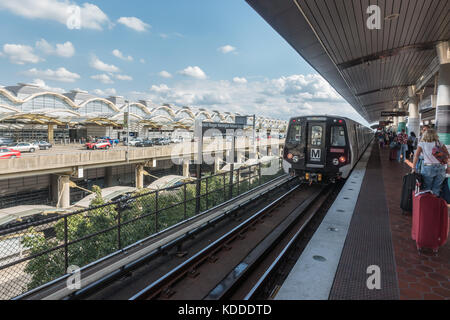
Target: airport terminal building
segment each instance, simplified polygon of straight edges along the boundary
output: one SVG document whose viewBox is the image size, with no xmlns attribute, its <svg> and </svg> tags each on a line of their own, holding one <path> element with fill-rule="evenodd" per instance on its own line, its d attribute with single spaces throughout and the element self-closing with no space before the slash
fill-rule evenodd
<svg viewBox="0 0 450 320">
<path fill-rule="evenodd" d="M 156 132 L 177 136 L 178 131 L 192 131 L 196 120 L 233 123 L 239 114 L 187 107 L 176 107 L 168 104 L 160 106 L 148 101 L 127 102 L 123 97 L 115 96 L 103 98 L 92 95 L 87 92 L 76 90 L 66 93 L 51 92 L 37 86 L 28 84 L 17 84 L 16 86 L 0 87 L 0 137 L 12 138 L 16 141 L 27 141 L 44 140 L 57 143 L 63 140 L 79 141 L 90 137 L 101 137 L 106 136 L 123 141 L 127 131 L 127 117 L 129 111 L 130 136 L 144 138 L 151 137 Z M 287 121 L 257 117 L 256 124 L 256 130 L 268 130 L 273 129 L 284 131 L 287 125 Z M 251 126 L 253 118 L 248 118 Z"/>
</svg>

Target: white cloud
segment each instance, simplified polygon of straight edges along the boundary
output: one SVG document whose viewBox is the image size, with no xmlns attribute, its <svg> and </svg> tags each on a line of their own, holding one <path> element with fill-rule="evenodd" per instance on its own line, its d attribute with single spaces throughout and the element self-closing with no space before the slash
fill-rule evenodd
<svg viewBox="0 0 450 320">
<path fill-rule="evenodd" d="M 205 73 L 200 67 L 196 66 L 192 67 L 193 66 L 190 66 L 185 69 L 181 71 L 177 72 L 180 74 L 186 76 L 192 77 L 198 79 L 206 79 L 207 77 Z"/>
<path fill-rule="evenodd" d="M 160 72 L 157 74 L 161 77 L 166 78 L 172 78 L 172 74 L 171 74 L 168 72 L 164 70 Z"/>
<path fill-rule="evenodd" d="M 0 0 L 0 9 L 7 10 L 17 15 L 30 19 L 41 19 L 55 21 L 65 25 L 69 25 L 74 22 L 73 27 L 79 29 L 89 29 L 102 30 L 104 26 L 110 27 L 111 23 L 107 15 L 97 6 L 89 3 L 84 3 L 81 7 L 68 0 L 63 1 L 57 0 L 19 0 Z M 74 12 L 79 12 L 79 20 L 74 13 Z"/>
<path fill-rule="evenodd" d="M 131 81 L 134 79 L 131 76 L 127 75 L 115 75 L 115 78 L 122 81 Z"/>
<path fill-rule="evenodd" d="M 344 116 L 363 122 L 362 117 L 319 75 L 313 74 L 311 75 L 295 75 L 257 81 L 247 81 L 246 85 L 233 81 L 220 81 L 206 80 L 201 82 L 187 81 L 176 83 L 169 87 L 165 84 L 153 85 L 146 94 L 136 94 L 135 98 L 148 99 L 158 104 L 167 103 L 180 106 L 186 105 L 196 107 L 201 107 L 223 111 L 238 112 L 242 114 L 251 114 L 255 113 L 262 116 L 287 120 L 294 115 L 333 114 Z"/>
<path fill-rule="evenodd" d="M 147 62 L 145 61 L 147 60 L 143 59 L 138 60 L 140 61 L 140 63 L 144 64 Z"/>
<path fill-rule="evenodd" d="M 57 88 L 51 87 L 46 84 L 44 80 L 40 79 L 34 79 L 34 80 L 31 84 L 38 86 L 46 90 L 53 92 L 62 93 L 66 92 L 66 90 L 62 88 Z"/>
<path fill-rule="evenodd" d="M 234 77 L 236 78 L 233 78 L 233 82 L 236 83 L 240 84 L 244 84 L 248 83 L 247 79 L 242 77 L 243 78 L 238 77 Z"/>
<path fill-rule="evenodd" d="M 218 47 L 218 51 L 222 52 L 223 54 L 232 53 L 230 52 L 235 52 L 236 50 L 236 48 L 230 45 L 226 45 L 224 46 L 223 46 L 219 48 Z"/>
<path fill-rule="evenodd" d="M 118 19 L 118 23 L 120 23 L 136 31 L 141 32 L 147 31 L 151 26 L 138 18 L 134 17 L 120 17 L 122 18 Z"/>
<path fill-rule="evenodd" d="M 106 74 L 101 74 L 97 75 L 91 76 L 91 79 L 97 80 L 105 84 L 112 84 L 115 82 Z"/>
<path fill-rule="evenodd" d="M 50 80 L 62 82 L 74 82 L 82 77 L 79 77 L 81 76 L 77 74 L 69 71 L 65 68 L 64 67 L 60 67 L 59 69 L 53 70 L 49 69 L 45 70 L 39 70 L 35 68 L 29 70 L 23 73 L 27 76 L 41 78 L 46 80 Z"/>
<path fill-rule="evenodd" d="M 75 49 L 73 45 L 70 41 L 68 41 L 62 44 L 56 44 L 56 46 L 54 46 L 48 43 L 45 39 L 42 39 L 36 42 L 36 48 L 40 49 L 43 52 L 48 55 L 55 55 L 68 58 L 72 57 L 75 53 Z"/>
<path fill-rule="evenodd" d="M 109 65 L 105 63 L 100 60 L 95 56 L 93 56 L 90 63 L 90 66 L 100 71 L 109 72 L 119 72 L 120 70 L 119 68 L 113 65 Z"/>
<path fill-rule="evenodd" d="M 31 63 L 35 64 L 43 60 L 37 56 L 34 52 L 33 48 L 29 46 L 16 44 L 5 44 L 3 47 L 3 52 L 2 56 L 8 57 L 11 63 L 22 65 L 27 63 Z"/>
<path fill-rule="evenodd" d="M 113 96 L 117 95 L 117 93 L 116 89 L 112 88 L 109 88 L 104 90 L 98 89 L 96 89 L 92 92 L 95 94 L 99 96 L 103 96 L 104 97 L 109 96 Z"/>
<path fill-rule="evenodd" d="M 117 49 L 116 49 L 112 51 L 113 55 L 120 59 L 127 61 L 133 61 L 133 57 L 129 55 L 128 56 L 124 56 L 122 52 Z"/>
<path fill-rule="evenodd" d="M 166 84 L 162 84 L 158 86 L 154 85 L 150 88 L 150 91 L 158 93 L 169 92 L 170 90 L 170 89 Z"/>
</svg>

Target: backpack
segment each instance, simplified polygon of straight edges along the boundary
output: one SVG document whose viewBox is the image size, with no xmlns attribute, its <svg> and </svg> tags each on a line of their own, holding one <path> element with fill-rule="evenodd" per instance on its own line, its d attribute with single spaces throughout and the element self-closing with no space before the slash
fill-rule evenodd
<svg viewBox="0 0 450 320">
<path fill-rule="evenodd" d="M 432 153 L 435 158 L 443 165 L 446 165 L 448 162 L 449 158 L 449 154 L 447 149 L 439 143 L 436 143 L 435 147 L 432 149 Z"/>
</svg>

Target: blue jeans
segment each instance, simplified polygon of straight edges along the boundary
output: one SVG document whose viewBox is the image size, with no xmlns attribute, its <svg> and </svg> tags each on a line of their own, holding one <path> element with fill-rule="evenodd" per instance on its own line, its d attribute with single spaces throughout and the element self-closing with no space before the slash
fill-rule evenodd
<svg viewBox="0 0 450 320">
<path fill-rule="evenodd" d="M 446 177 L 446 169 L 445 165 L 435 164 L 437 165 L 424 165 L 421 173 L 423 177 L 423 190 L 431 190 L 436 196 L 440 195 L 442 185 Z"/>
<path fill-rule="evenodd" d="M 407 144 L 401 144 L 401 147 L 399 151 L 398 152 L 398 161 L 399 163 L 403 161 L 403 163 L 406 159 L 406 152 L 408 148 Z M 401 157 L 403 154 L 403 158 L 401 161 Z"/>
</svg>

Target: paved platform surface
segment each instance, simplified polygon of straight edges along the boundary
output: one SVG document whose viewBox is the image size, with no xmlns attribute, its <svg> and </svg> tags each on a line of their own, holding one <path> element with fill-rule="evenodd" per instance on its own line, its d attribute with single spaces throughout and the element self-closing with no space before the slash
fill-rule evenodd
<svg viewBox="0 0 450 320">
<path fill-rule="evenodd" d="M 400 164 L 396 162 L 389 161 L 389 149 L 382 149 L 381 154 L 382 174 L 388 201 L 389 215 L 399 284 L 400 292 L 400 298 L 403 300 L 420 300 L 424 299 L 439 300 L 445 299 L 450 301 L 450 241 L 440 249 L 437 258 L 431 253 L 418 254 L 415 242 L 411 238 L 412 217 L 403 215 L 399 206 L 401 194 L 402 177 L 412 169 L 406 164 Z"/>
<path fill-rule="evenodd" d="M 400 295 L 398 285 L 392 239 L 389 220 L 389 212 L 387 204 L 385 190 L 381 176 L 381 162 L 379 148 L 374 144 L 355 208 L 349 230 L 329 298 L 331 300 L 398 300 Z M 367 285 L 367 280 L 374 271 L 372 271 L 373 266 L 379 267 L 380 281 L 380 287 L 370 289 Z"/>
<path fill-rule="evenodd" d="M 401 163 L 389 160 L 389 150 L 374 147 L 349 231 L 329 299 L 359 299 L 444 300 L 450 300 L 450 241 L 440 249 L 437 257 L 430 250 L 419 255 L 415 241 L 411 239 L 412 215 L 403 215 L 400 205 L 402 182 L 403 176 L 411 171 L 411 162 Z M 382 290 L 371 291 L 366 288 L 365 281 L 370 275 L 362 273 L 363 267 L 372 262 L 381 268 Z"/>
</svg>

